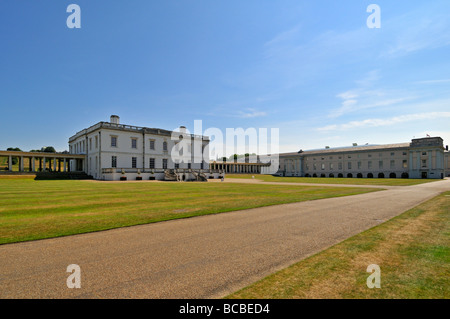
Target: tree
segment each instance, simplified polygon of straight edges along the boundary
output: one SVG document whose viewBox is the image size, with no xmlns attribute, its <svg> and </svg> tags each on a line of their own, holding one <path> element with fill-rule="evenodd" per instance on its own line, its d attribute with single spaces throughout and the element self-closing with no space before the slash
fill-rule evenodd
<svg viewBox="0 0 450 319">
<path fill-rule="evenodd" d="M 6 149 L 8 150 L 6 151 L 23 151 L 20 148 L 16 147 L 14 148 L 10 147 Z M 18 162 L 18 158 L 16 157 L 12 157 L 12 165 L 16 165 Z"/>
<path fill-rule="evenodd" d="M 46 146 L 48 147 L 43 148 L 43 152 L 50 153 L 56 153 L 56 152 L 55 148 L 51 146 Z"/>
</svg>

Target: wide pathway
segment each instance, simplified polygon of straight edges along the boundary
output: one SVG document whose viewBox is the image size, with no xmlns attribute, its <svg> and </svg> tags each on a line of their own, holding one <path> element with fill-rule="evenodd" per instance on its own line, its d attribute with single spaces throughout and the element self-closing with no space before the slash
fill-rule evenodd
<svg viewBox="0 0 450 319">
<path fill-rule="evenodd" d="M 413 186 L 399 187 L 366 194 L 273 206 L 131 227 L 66 237 L 0 246 L 0 298 L 219 298 L 287 266 L 393 217 L 444 191 L 450 190 L 450 179 Z M 68 276 L 67 265 L 76 264 L 81 268 L 81 288 L 68 289 L 66 282 Z"/>
</svg>

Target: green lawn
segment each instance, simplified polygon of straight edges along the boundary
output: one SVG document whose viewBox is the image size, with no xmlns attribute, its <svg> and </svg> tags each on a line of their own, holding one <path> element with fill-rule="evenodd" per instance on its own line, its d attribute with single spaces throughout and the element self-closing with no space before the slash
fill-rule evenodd
<svg viewBox="0 0 450 319">
<path fill-rule="evenodd" d="M 351 238 L 326 250 L 265 278 L 258 282 L 227 297 L 230 298 L 265 298 L 269 299 L 314 298 L 378 298 L 382 299 L 393 298 L 409 299 L 426 298 L 450 299 L 450 192 L 447 192 L 391 220 Z M 378 264 L 381 270 L 381 288 L 368 289 L 366 282 L 369 273 L 365 271 L 370 264 Z"/>
<path fill-rule="evenodd" d="M 399 186 L 407 186 L 414 185 L 436 181 L 432 179 L 394 179 L 386 178 L 382 179 L 374 178 L 369 179 L 367 178 L 325 178 L 303 177 L 281 177 L 269 175 L 253 174 L 226 174 L 226 178 L 251 179 L 254 175 L 254 178 L 260 180 L 268 182 L 281 182 L 323 184 L 342 184 L 365 185 Z"/>
<path fill-rule="evenodd" d="M 0 176 L 0 244 L 63 236 L 173 219 L 231 211 L 263 206 L 358 194 L 379 190 L 367 188 L 269 185 L 226 183 L 129 182 L 105 182 L 68 180 L 62 181 L 35 181 L 32 177 Z"/>
</svg>

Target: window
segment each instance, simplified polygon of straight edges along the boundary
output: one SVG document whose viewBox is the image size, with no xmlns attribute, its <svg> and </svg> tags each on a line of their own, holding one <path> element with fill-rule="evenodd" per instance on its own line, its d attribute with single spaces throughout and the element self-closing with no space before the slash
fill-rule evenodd
<svg viewBox="0 0 450 319">
<path fill-rule="evenodd" d="M 150 150 L 155 150 L 155 140 L 150 140 Z"/>
<path fill-rule="evenodd" d="M 427 167 L 427 160 L 422 160 L 422 167 Z"/>
<path fill-rule="evenodd" d="M 351 166 L 351 162 L 348 162 L 348 169 L 351 169 L 352 165 Z"/>
<path fill-rule="evenodd" d="M 348 158 L 351 159 L 351 155 L 348 155 Z"/>
<path fill-rule="evenodd" d="M 309 164 L 305 164 L 306 171 L 307 170 L 309 170 Z"/>
<path fill-rule="evenodd" d="M 338 163 L 338 169 L 341 170 L 342 170 L 342 163 L 340 163 L 342 162 Z"/>
<path fill-rule="evenodd" d="M 168 165 L 168 160 L 167 159 L 163 159 L 163 169 L 167 169 Z"/>
<path fill-rule="evenodd" d="M 321 170 L 325 170 L 325 165 L 323 162 L 321 165 Z"/>
<path fill-rule="evenodd" d="M 98 136 L 95 136 L 95 147 L 97 150 L 98 146 Z"/>
<path fill-rule="evenodd" d="M 131 141 L 131 146 L 133 149 L 137 149 L 137 140 L 136 138 L 132 138 Z"/>
<path fill-rule="evenodd" d="M 137 168 L 137 157 L 132 157 L 132 168 Z"/>
<path fill-rule="evenodd" d="M 166 141 L 164 141 L 163 144 L 163 151 L 167 151 L 168 149 L 168 145 Z"/>
<path fill-rule="evenodd" d="M 405 156 L 407 155 L 407 152 L 403 152 L 402 155 Z"/>
<path fill-rule="evenodd" d="M 188 169 L 191 169 L 191 163 L 188 163 Z"/>
<path fill-rule="evenodd" d="M 92 138 L 89 138 L 89 150 L 92 150 Z"/>
<path fill-rule="evenodd" d="M 422 152 L 422 155 L 425 156 L 427 155 L 427 152 Z"/>
<path fill-rule="evenodd" d="M 149 161 L 149 167 L 150 169 L 154 169 L 155 167 L 155 158 L 150 158 Z"/>
<path fill-rule="evenodd" d="M 317 165 L 315 162 L 313 165 L 313 170 L 317 170 Z"/>
<path fill-rule="evenodd" d="M 403 160 L 402 165 L 403 168 L 407 168 L 408 167 L 407 162 L 407 160 Z"/>
<path fill-rule="evenodd" d="M 379 169 L 383 169 L 383 161 L 379 161 Z"/>
<path fill-rule="evenodd" d="M 98 167 L 98 158 L 96 155 L 95 160 L 95 168 L 97 171 Z"/>
<path fill-rule="evenodd" d="M 390 163 L 390 168 L 393 169 L 395 168 L 395 160 L 391 160 Z"/>
<path fill-rule="evenodd" d="M 358 169 L 361 169 L 362 165 L 361 161 L 358 161 L 358 165 L 357 163 Z"/>
<path fill-rule="evenodd" d="M 333 171 L 334 167 L 333 163 L 330 163 L 329 165 L 331 171 L 332 169 Z"/>
<path fill-rule="evenodd" d="M 379 153 L 379 157 L 382 157 L 384 155 L 381 153 Z"/>
<path fill-rule="evenodd" d="M 372 154 L 368 154 L 368 157 L 371 158 L 372 156 Z"/>
<path fill-rule="evenodd" d="M 179 169 L 180 164 L 178 163 L 173 164 L 175 165 L 175 169 Z"/>
<path fill-rule="evenodd" d="M 115 136 L 111 136 L 111 147 L 117 147 L 117 137 Z"/>
<path fill-rule="evenodd" d="M 391 156 L 395 156 L 395 153 L 393 152 L 390 153 Z"/>
<path fill-rule="evenodd" d="M 111 165 L 112 168 L 117 168 L 117 156 L 112 156 Z"/>
<path fill-rule="evenodd" d="M 372 169 L 372 161 L 368 161 L 368 169 Z"/>
</svg>

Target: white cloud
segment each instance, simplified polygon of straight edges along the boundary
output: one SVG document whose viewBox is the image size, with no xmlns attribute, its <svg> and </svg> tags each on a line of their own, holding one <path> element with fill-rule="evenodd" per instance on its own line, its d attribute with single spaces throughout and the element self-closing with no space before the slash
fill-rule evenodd
<svg viewBox="0 0 450 319">
<path fill-rule="evenodd" d="M 259 111 L 254 109 L 247 109 L 244 111 L 238 111 L 237 117 L 242 118 L 249 118 L 262 117 L 267 116 L 267 113 L 263 111 Z"/>
<path fill-rule="evenodd" d="M 358 128 L 373 127 L 388 126 L 406 122 L 421 120 L 429 120 L 446 118 L 450 118 L 450 112 L 430 112 L 428 113 L 420 113 L 404 115 L 383 119 L 378 118 L 361 120 L 359 121 L 351 121 L 347 123 L 341 124 L 335 124 L 322 127 L 315 129 L 318 131 L 327 132 L 325 131 L 346 130 Z"/>
</svg>

